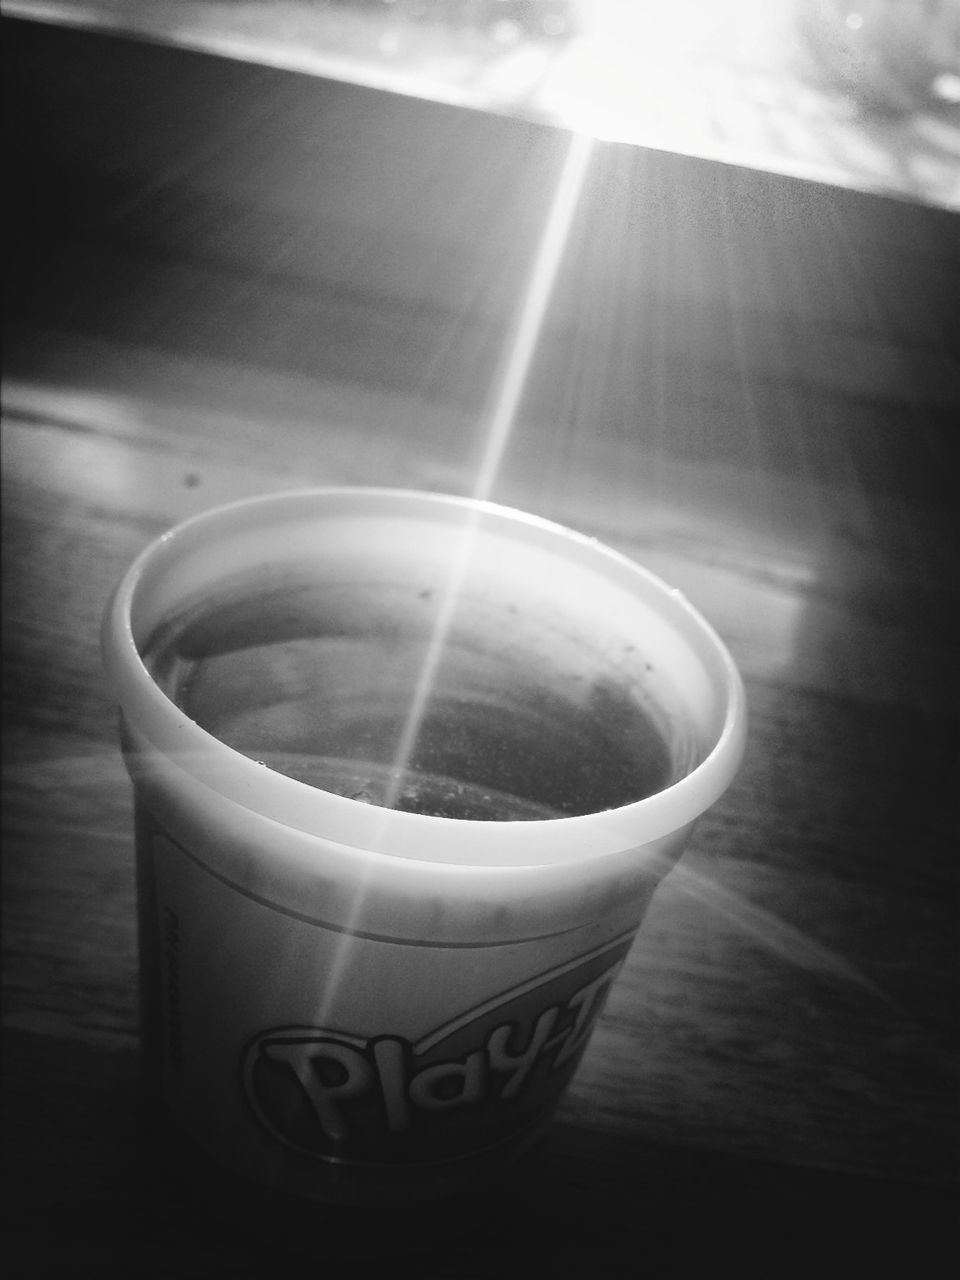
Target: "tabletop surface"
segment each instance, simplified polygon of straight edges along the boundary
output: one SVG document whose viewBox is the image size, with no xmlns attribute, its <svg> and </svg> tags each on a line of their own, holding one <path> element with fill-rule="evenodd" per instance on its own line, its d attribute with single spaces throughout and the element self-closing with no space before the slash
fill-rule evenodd
<svg viewBox="0 0 960 1280">
<path fill-rule="evenodd" d="M 558 130 L 149 44 L 4 20 L 7 158 L 3 453 L 3 630 L 4 634 L 3 1053 L 6 1239 L 30 1242 L 25 1275 L 252 1276 L 283 1265 L 284 1247 L 205 1217 L 155 1171 L 139 1127 L 135 898 L 130 791 L 117 746 L 115 704 L 100 667 L 98 625 L 111 585 L 147 541 L 182 518 L 233 498 L 312 485 L 375 484 L 473 493 L 518 344 L 533 339 L 488 485 L 490 496 L 600 537 L 677 585 L 726 640 L 747 684 L 751 726 L 742 770 L 659 890 L 560 1114 L 539 1148 L 502 1189 L 359 1229 L 322 1218 L 337 1273 L 375 1274 L 410 1261 L 425 1275 L 550 1274 L 827 1276 L 938 1275 L 957 1209 L 957 432 L 960 425 L 959 240 L 956 214 L 627 146 L 580 143 Z"/>
</svg>

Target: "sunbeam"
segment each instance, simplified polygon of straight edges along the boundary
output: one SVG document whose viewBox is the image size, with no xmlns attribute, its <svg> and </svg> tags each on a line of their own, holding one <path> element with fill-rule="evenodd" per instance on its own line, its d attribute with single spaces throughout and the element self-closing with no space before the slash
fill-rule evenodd
<svg viewBox="0 0 960 1280">
<path fill-rule="evenodd" d="M 592 152 L 593 140 L 585 135 L 573 133 L 532 268 L 502 357 L 500 374 L 495 378 L 489 416 L 482 425 L 483 450 L 472 489 L 472 497 L 480 502 L 490 498 L 515 422 L 545 315 L 562 260 Z M 395 806 L 420 733 L 474 546 L 480 510 L 475 507 L 461 529 L 443 591 L 441 602 L 427 647 L 398 745 L 385 802 L 388 809 Z"/>
</svg>

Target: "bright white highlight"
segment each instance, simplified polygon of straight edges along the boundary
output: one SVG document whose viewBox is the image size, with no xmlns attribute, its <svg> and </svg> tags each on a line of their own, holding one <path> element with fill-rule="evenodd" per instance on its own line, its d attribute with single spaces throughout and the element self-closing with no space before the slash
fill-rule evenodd
<svg viewBox="0 0 960 1280">
<path fill-rule="evenodd" d="M 593 140 L 585 135 L 573 134 L 529 279 L 504 356 L 503 371 L 495 387 L 492 410 L 472 496 L 480 501 L 488 498 L 493 489 L 512 432 L 548 304 L 558 274 L 593 147 Z M 392 768 L 391 781 L 384 802 L 387 808 L 394 808 L 425 717 L 463 583 L 475 548 L 478 513 L 471 511 L 463 527 Z"/>
</svg>

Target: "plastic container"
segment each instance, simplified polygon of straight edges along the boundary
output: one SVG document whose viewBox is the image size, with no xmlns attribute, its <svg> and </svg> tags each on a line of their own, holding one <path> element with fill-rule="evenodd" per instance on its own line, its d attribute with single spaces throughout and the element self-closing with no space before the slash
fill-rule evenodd
<svg viewBox="0 0 960 1280">
<path fill-rule="evenodd" d="M 694 821 L 726 788 L 740 763 L 745 731 L 744 695 L 734 664 L 714 632 L 677 591 L 596 541 L 529 515 L 464 499 L 391 490 L 329 489 L 244 501 L 191 519 L 146 548 L 123 577 L 108 607 L 102 632 L 105 664 L 121 705 L 124 753 L 135 790 L 144 1058 L 174 1126 L 224 1169 L 284 1195 L 360 1204 L 430 1197 L 488 1180 L 531 1141 L 549 1117 L 574 1071 L 656 886 L 680 854 Z M 462 775 L 472 738 L 483 737 L 478 794 L 492 806 L 481 819 L 410 811 L 399 765 L 418 765 L 419 742 L 433 734 L 433 772 Z M 364 777 L 325 785 L 332 741 L 342 759 L 365 703 L 390 710 L 393 756 L 355 764 Z M 255 664 L 238 686 L 232 663 L 259 660 L 263 641 L 278 636 L 294 645 L 272 677 Z M 644 726 L 654 730 L 668 773 L 643 796 Z M 276 741 L 277 706 L 299 718 L 295 751 Z M 321 745 L 305 750 L 302 726 L 315 726 Z M 435 728 L 426 691 L 446 709 Z M 290 618 L 306 600 L 308 625 Z M 522 805 L 509 807 L 513 776 Z"/>
</svg>

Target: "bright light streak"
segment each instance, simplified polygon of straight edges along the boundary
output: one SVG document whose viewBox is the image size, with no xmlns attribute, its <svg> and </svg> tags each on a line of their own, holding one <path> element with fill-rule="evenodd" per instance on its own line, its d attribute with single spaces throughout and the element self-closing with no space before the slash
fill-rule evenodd
<svg viewBox="0 0 960 1280">
<path fill-rule="evenodd" d="M 492 491 L 515 423 L 519 406 L 579 199 L 593 146 L 592 138 L 574 133 L 571 140 L 530 275 L 504 353 L 501 375 L 496 379 L 489 421 L 484 429 L 484 446 L 472 492 L 474 499 L 486 500 Z M 387 808 L 394 808 L 422 727 L 462 587 L 475 546 L 479 511 L 473 510 L 464 523 L 396 753 L 385 803 Z"/>
<path fill-rule="evenodd" d="M 472 494 L 477 500 L 490 497 L 513 427 L 547 308 L 559 270 L 593 147 L 593 139 L 574 133 L 571 140 L 534 262 L 503 354 L 501 375 L 495 381 L 491 412 L 485 430 L 484 446 Z M 371 843 L 376 849 L 386 832 L 388 811 L 395 808 L 422 728 L 462 588 L 476 542 L 479 511 L 470 512 L 461 529 L 442 596 L 391 769 L 390 780 L 381 805 L 384 815 L 379 835 Z M 337 946 L 315 1017 L 317 1025 L 324 1026 L 353 950 L 355 923 L 359 920 L 366 893 L 363 885 L 357 891 L 341 942 Z"/>
<path fill-rule="evenodd" d="M 593 146 L 593 140 L 585 135 L 574 133 L 531 273 L 506 350 L 503 372 L 497 383 L 484 449 L 473 490 L 473 497 L 483 500 L 489 498 L 516 419 L 516 415 L 548 304 L 562 259 L 573 216 L 576 209 Z"/>
</svg>

